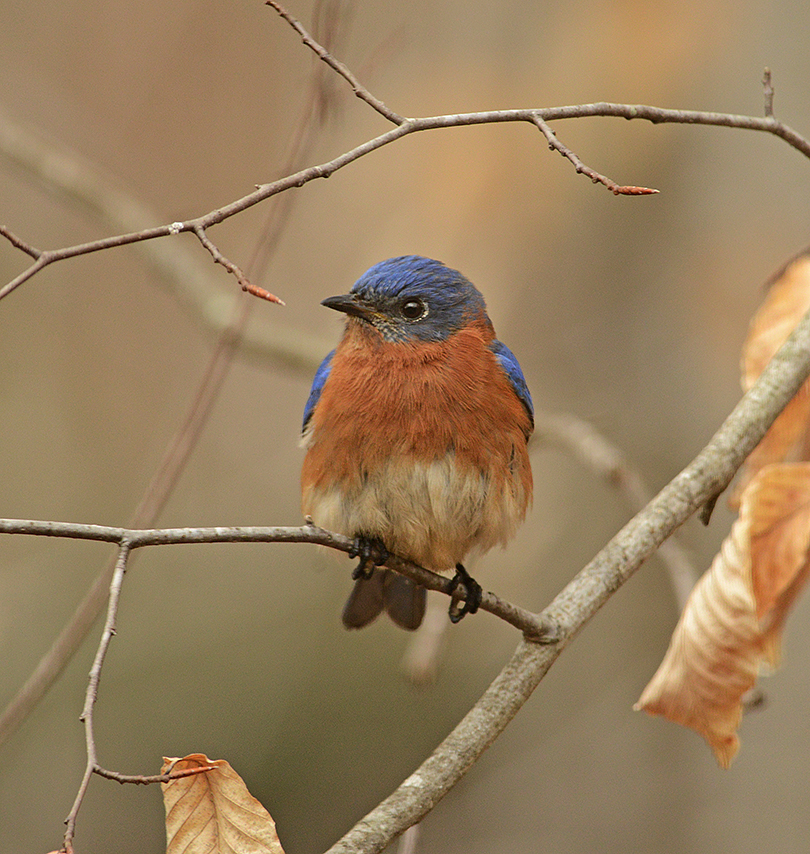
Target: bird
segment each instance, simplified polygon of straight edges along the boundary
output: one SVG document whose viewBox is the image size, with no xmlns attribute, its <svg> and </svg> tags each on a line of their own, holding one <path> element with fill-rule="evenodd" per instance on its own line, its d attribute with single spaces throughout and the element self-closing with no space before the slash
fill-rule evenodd
<svg viewBox="0 0 810 854">
<path fill-rule="evenodd" d="M 413 631 L 423 622 L 427 590 L 404 576 L 382 567 L 392 554 L 435 572 L 453 571 L 450 617 L 454 623 L 478 608 L 483 590 L 466 572 L 464 560 L 511 540 L 531 504 L 533 484 L 527 444 L 534 427 L 534 407 L 518 358 L 496 336 L 482 294 L 463 274 L 427 257 L 408 255 L 380 261 L 365 272 L 347 294 L 325 298 L 321 304 L 346 316 L 343 337 L 318 367 L 304 409 L 301 444 L 306 450 L 301 470 L 302 513 L 312 524 L 353 538 L 351 556 L 361 558 L 353 574 L 355 584 L 341 616 L 346 628 L 362 628 L 385 611 L 397 626 Z"/>
</svg>

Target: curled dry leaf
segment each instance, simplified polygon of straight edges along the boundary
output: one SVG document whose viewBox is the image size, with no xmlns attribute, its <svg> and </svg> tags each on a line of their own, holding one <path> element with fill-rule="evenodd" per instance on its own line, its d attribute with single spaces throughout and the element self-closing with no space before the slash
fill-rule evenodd
<svg viewBox="0 0 810 854">
<path fill-rule="evenodd" d="M 772 280 L 765 299 L 752 320 L 742 353 L 742 385 L 745 392 L 750 388 L 804 315 L 810 310 L 810 249 L 788 263 Z M 752 477 L 764 466 L 771 463 L 808 459 L 807 447 L 810 430 L 810 380 L 808 380 L 773 424 L 746 462 L 730 499 L 731 506 L 737 507 L 743 490 Z"/>
<path fill-rule="evenodd" d="M 166 814 L 167 842 L 167 854 L 269 854 L 284 854 L 276 832 L 273 818 L 250 793 L 242 780 L 225 760 L 209 760 L 204 754 L 194 754 L 181 758 L 165 758 L 161 773 L 167 773 L 212 765 L 214 770 L 177 779 L 161 784 Z"/>
<path fill-rule="evenodd" d="M 781 631 L 790 607 L 806 582 L 810 568 L 810 462 L 767 466 L 754 477 L 742 495 L 740 515 L 708 572 L 697 582 L 674 632 L 664 660 L 635 707 L 694 729 L 706 739 L 721 766 L 727 767 L 739 749 L 738 728 L 742 712 L 742 695 L 754 685 L 761 663 L 778 664 Z"/>
</svg>

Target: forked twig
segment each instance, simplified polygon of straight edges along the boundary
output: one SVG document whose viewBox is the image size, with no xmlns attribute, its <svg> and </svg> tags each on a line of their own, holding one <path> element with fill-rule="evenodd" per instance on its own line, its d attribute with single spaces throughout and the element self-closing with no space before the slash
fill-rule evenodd
<svg viewBox="0 0 810 854">
<path fill-rule="evenodd" d="M 109 542 L 127 546 L 127 552 L 146 547 L 185 544 L 216 543 L 310 543 L 325 546 L 348 553 L 353 550 L 353 539 L 310 525 L 287 527 L 231 527 L 152 529 L 136 529 L 75 523 L 9 519 L 0 519 L 0 534 L 21 534 Z M 554 642 L 556 633 L 554 625 L 538 620 L 536 615 L 489 592 L 484 592 L 480 608 L 500 618 L 517 628 L 531 639 L 543 642 Z M 450 579 L 392 555 L 385 565 L 428 589 L 438 591 L 450 596 L 454 590 Z"/>
<path fill-rule="evenodd" d="M 72 807 L 65 821 L 64 850 L 67 854 L 72 854 L 73 850 L 72 842 L 78 813 L 83 801 L 91 778 L 98 766 L 93 721 L 93 709 L 97 698 L 101 672 L 110 642 L 115 633 L 116 620 L 123 579 L 130 550 L 129 542 L 125 536 L 120 540 L 117 560 L 110 587 L 110 592 L 106 620 L 99 646 L 90 673 L 84 706 L 80 719 L 84 723 L 87 757 L 85 771 Z"/>
<path fill-rule="evenodd" d="M 351 84 L 356 94 L 395 125 L 393 129 L 365 142 L 327 162 L 303 169 L 276 181 L 260 185 L 251 193 L 199 217 L 55 250 L 42 251 L 34 263 L 0 290 L 0 299 L 8 295 L 47 265 L 71 257 L 189 231 L 194 233 L 217 261 L 239 278 L 241 272 L 237 266 L 223 257 L 203 234 L 207 229 L 271 197 L 319 178 L 327 178 L 343 167 L 409 134 L 442 128 L 506 122 L 529 122 L 542 131 L 550 146 L 568 159 L 578 172 L 603 185 L 616 195 L 646 195 L 657 192 L 649 188 L 619 184 L 585 165 L 577 155 L 559 141 L 547 123 L 565 119 L 591 117 L 619 117 L 631 120 L 641 119 L 656 123 L 684 123 L 752 130 L 774 134 L 810 158 L 810 141 L 772 116 L 772 90 L 769 72 L 765 74 L 766 114 L 763 118 L 713 112 L 662 109 L 646 105 L 600 103 L 550 108 L 491 111 L 417 118 L 405 118 L 392 111 L 359 83 L 351 72 L 322 46 L 275 0 L 267 1 L 301 35 L 305 43 L 325 62 Z"/>
</svg>

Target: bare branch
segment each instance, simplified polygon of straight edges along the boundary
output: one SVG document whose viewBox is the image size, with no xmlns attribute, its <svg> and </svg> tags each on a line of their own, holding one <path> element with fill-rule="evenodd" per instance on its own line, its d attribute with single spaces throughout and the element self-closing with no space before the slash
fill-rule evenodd
<svg viewBox="0 0 810 854">
<path fill-rule="evenodd" d="M 33 265 L 19 275 L 0 290 L 0 299 L 5 297 L 43 268 L 52 263 L 74 257 L 107 249 L 175 234 L 182 230 L 191 230 L 191 226 L 177 229 L 175 224 L 141 230 L 135 233 L 124 234 L 59 249 L 42 251 Z"/>
<path fill-rule="evenodd" d="M 387 107 L 384 103 L 371 94 L 357 79 L 350 69 L 334 57 L 307 32 L 298 20 L 293 17 L 283 6 L 274 0 L 266 0 L 266 5 L 271 6 L 300 35 L 304 44 L 308 47 L 325 63 L 349 83 L 355 95 L 366 103 L 382 116 L 397 125 L 403 124 L 406 119 Z"/>
<path fill-rule="evenodd" d="M 574 152 L 558 140 L 553 130 L 540 116 L 536 114 L 534 122 L 548 141 L 550 149 L 558 152 L 575 166 L 576 172 L 586 175 L 595 183 L 600 183 L 607 187 L 615 195 L 647 195 L 660 193 L 657 189 L 653 189 L 642 187 L 620 185 L 584 164 Z"/>
<path fill-rule="evenodd" d="M 235 276 L 243 291 L 249 292 L 266 300 L 283 306 L 285 303 L 278 297 L 268 291 L 252 284 L 246 275 L 236 264 L 225 257 L 218 248 L 207 236 L 203 227 L 195 223 L 191 229 L 205 249 L 210 253 L 216 263 L 221 265 L 230 273 Z"/>
<path fill-rule="evenodd" d="M 328 850 L 327 854 L 369 854 L 382 851 L 391 841 L 420 820 L 440 801 L 511 721 L 567 645 L 618 588 L 627 581 L 660 544 L 701 507 L 710 498 L 728 485 L 740 465 L 810 374 L 810 317 L 808 313 L 747 394 L 743 397 L 703 451 L 605 546 L 539 616 L 560 629 L 558 644 L 543 645 L 521 640 L 512 658 L 476 704 L 427 760 L 392 793 Z"/>
<path fill-rule="evenodd" d="M 377 851 L 431 809 L 511 720 L 570 640 L 608 598 L 678 526 L 725 488 L 739 465 L 810 372 L 810 320 L 806 318 L 701 454 L 604 548 L 539 617 L 486 593 L 482 607 L 518 626 L 526 635 L 514 656 L 480 701 L 421 768 L 339 843 L 331 851 Z M 552 148 L 568 159 L 577 169 L 616 193 L 636 195 L 655 191 L 619 185 L 591 169 L 557 139 L 547 122 L 594 116 L 730 127 L 772 133 L 810 158 L 810 141 L 773 118 L 773 92 L 768 71 L 764 79 L 765 118 L 605 103 L 543 109 L 498 111 L 408 119 L 393 112 L 361 86 L 352 73 L 323 48 L 275 0 L 268 0 L 320 58 L 351 85 L 356 95 L 397 127 L 321 165 L 305 168 L 195 219 L 131 232 L 63 249 L 40 251 L 3 228 L 0 234 L 35 261 L 0 291 L 0 299 L 51 263 L 79 255 L 191 231 L 216 261 L 237 277 L 244 290 L 253 287 L 237 265 L 225 258 L 208 238 L 205 230 L 279 193 L 329 175 L 361 157 L 410 133 L 447 127 L 517 121 L 529 122 L 540 129 Z M 68 822 L 64 849 L 70 853 L 75 820 L 91 774 L 114 775 L 97 766 L 92 721 L 102 663 L 115 628 L 115 617 L 127 558 L 133 548 L 191 542 L 315 542 L 348 552 L 350 540 L 316 528 L 224 528 L 146 530 L 0 519 L 0 531 L 116 542 L 120 548 L 111 584 L 107 619 L 90 677 L 83 715 L 87 743 L 88 765 Z M 393 558 L 389 565 L 428 588 L 447 592 L 448 580 Z M 531 643 L 529 639 L 551 641 L 554 646 Z"/>
<path fill-rule="evenodd" d="M 120 543 L 116 565 L 111 584 L 107 616 L 98 649 L 90 673 L 83 711 L 80 720 L 84 723 L 86 744 L 87 760 L 85 771 L 76 798 L 66 820 L 66 827 L 63 850 L 68 854 L 72 854 L 73 848 L 72 843 L 78 813 L 85 796 L 90 779 L 98 767 L 93 722 L 93 708 L 97 698 L 102 666 L 111 640 L 114 634 L 118 607 L 123 579 L 130 550 L 125 537 Z"/>
<path fill-rule="evenodd" d="M 54 259 L 46 257 L 45 253 L 41 253 L 34 264 L 33 264 L 13 279 L 5 286 L 0 290 L 0 299 L 12 292 L 18 287 L 30 279 Z M 22 240 L 16 244 L 21 249 Z"/>
<path fill-rule="evenodd" d="M 769 118 L 773 118 L 773 112 L 774 90 L 772 84 L 771 68 L 766 67 L 763 72 L 763 76 L 764 112 L 765 117 Z"/>
<path fill-rule="evenodd" d="M 42 252 L 34 247 L 28 244 L 11 232 L 6 226 L 0 225 L 0 234 L 4 237 L 15 247 L 37 260 L 41 257 Z"/>
<path fill-rule="evenodd" d="M 325 546 L 348 553 L 353 549 L 353 539 L 310 525 L 298 527 L 231 527 L 152 529 L 132 529 L 75 523 L 6 519 L 0 519 L 0 534 L 20 534 L 90 540 L 126 544 L 129 550 L 151 546 L 160 546 L 181 544 L 270 542 L 281 543 L 311 543 Z M 539 621 L 536 615 L 489 592 L 484 592 L 480 608 L 504 620 L 534 639 L 551 643 L 557 638 L 554 625 Z M 452 596 L 451 580 L 392 555 L 385 565 L 425 587 Z"/>
<path fill-rule="evenodd" d="M 722 113 L 665 109 L 642 105 L 597 103 L 584 105 L 538 109 L 524 109 L 455 114 L 403 120 L 398 126 L 322 164 L 303 169 L 276 181 L 260 185 L 252 193 L 194 219 L 106 238 L 75 246 L 43 252 L 35 264 L 0 290 L 0 300 L 48 264 L 87 253 L 177 234 L 183 231 L 205 230 L 277 194 L 321 178 L 327 178 L 340 169 L 380 148 L 412 133 L 444 128 L 508 122 L 528 122 L 538 127 L 538 118 L 544 122 L 587 117 L 618 117 L 630 120 L 641 119 L 655 123 L 695 124 L 765 132 L 775 135 L 806 156 L 810 158 L 810 141 L 788 126 L 770 117 L 762 118 Z"/>
<path fill-rule="evenodd" d="M 94 768 L 94 773 L 99 776 L 124 784 L 146 785 L 156 783 L 166 783 L 172 780 L 207 772 L 213 770 L 215 770 L 216 766 L 200 766 L 158 775 L 127 775 L 105 769 L 98 766 Z"/>
</svg>

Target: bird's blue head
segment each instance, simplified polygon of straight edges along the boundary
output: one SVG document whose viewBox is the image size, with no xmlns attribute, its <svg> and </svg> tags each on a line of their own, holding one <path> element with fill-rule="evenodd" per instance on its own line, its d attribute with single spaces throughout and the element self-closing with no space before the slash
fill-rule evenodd
<svg viewBox="0 0 810 854">
<path fill-rule="evenodd" d="M 373 266 L 357 280 L 349 294 L 327 298 L 322 304 L 368 323 L 377 330 L 386 342 L 429 341 L 442 341 L 471 322 L 480 318 L 487 319 L 484 298 L 467 277 L 437 261 L 419 256 L 412 255 L 388 259 Z"/>
</svg>

